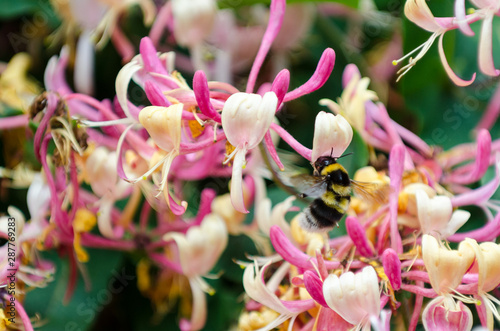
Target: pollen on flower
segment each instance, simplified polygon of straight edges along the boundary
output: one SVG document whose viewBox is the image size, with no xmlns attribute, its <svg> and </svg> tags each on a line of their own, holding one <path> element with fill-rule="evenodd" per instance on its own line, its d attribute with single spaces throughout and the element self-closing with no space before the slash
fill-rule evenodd
<svg viewBox="0 0 500 331">
<path fill-rule="evenodd" d="M 188 122 L 188 126 L 191 132 L 192 137 L 195 138 L 199 137 L 204 131 L 205 127 L 196 120 L 189 120 Z"/>
</svg>

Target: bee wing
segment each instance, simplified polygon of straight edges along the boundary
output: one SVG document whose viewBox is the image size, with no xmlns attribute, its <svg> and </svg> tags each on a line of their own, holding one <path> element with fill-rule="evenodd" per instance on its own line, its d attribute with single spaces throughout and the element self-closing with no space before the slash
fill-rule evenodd
<svg viewBox="0 0 500 331">
<path fill-rule="evenodd" d="M 303 174 L 301 175 L 297 175 L 290 178 L 291 183 L 301 195 L 303 197 L 310 197 L 317 198 L 321 196 L 325 192 L 327 188 L 327 183 L 323 176 L 314 176 Z"/>
<path fill-rule="evenodd" d="M 370 202 L 374 202 L 380 204 L 386 204 L 389 198 L 390 188 L 389 184 L 372 183 L 366 182 L 359 182 L 351 179 L 351 186 L 355 194 L 360 197 Z"/>
</svg>

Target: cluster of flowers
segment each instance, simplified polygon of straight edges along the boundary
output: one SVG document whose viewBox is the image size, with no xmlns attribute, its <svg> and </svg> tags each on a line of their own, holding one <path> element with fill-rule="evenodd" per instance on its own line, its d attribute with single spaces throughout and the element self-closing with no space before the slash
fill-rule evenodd
<svg viewBox="0 0 500 331">
<path fill-rule="evenodd" d="M 285 103 L 315 91 L 326 83 L 335 65 L 335 51 L 326 48 L 309 80 L 289 92 L 290 74 L 286 68 L 278 72 L 272 82 L 257 86 L 259 72 L 285 20 L 286 0 L 271 0 L 267 27 L 262 32 L 244 93 L 229 83 L 227 68 L 202 56 L 218 11 L 214 2 L 172 0 L 158 10 L 151 1 L 139 1 L 146 23 L 153 23 L 149 37 L 142 38 L 138 55 L 133 56 L 133 47 L 116 25 L 123 4 L 108 3 L 94 24 L 82 32 L 82 50 L 95 34 L 102 36 L 97 45 L 111 39 L 127 62 L 116 77 L 116 99 L 99 101 L 88 94 L 73 92 L 65 78 L 71 50 L 63 48 L 60 55 L 51 59 L 45 71 L 45 92 L 37 96 L 26 113 L 0 119 L 0 129 L 24 127 L 32 134 L 34 153 L 42 168 L 36 173 L 21 166 L 1 172 L 15 182 L 30 182 L 27 197 L 30 221 L 16 207 L 9 207 L 9 215 L 16 219 L 17 239 L 16 262 L 17 288 L 40 287 L 51 281 L 55 267 L 39 255 L 37 251 L 55 249 L 66 251 L 74 270 L 90 260 L 86 247 L 147 253 L 137 266 L 139 289 L 148 297 L 156 293 L 148 271 L 153 264 L 161 270 L 157 284 L 174 284 L 174 279 L 182 278 L 192 296 L 192 310 L 178 323 L 182 330 L 202 330 L 207 318 L 206 294 L 215 292 L 205 280 L 227 245 L 229 235 L 246 234 L 263 248 L 262 236 L 268 237 L 276 253 L 244 262 L 243 283 L 248 300 L 238 322 L 240 330 L 271 330 L 287 322 L 289 329 L 311 330 L 390 329 L 391 324 L 403 325 L 404 314 L 399 313 L 402 299 L 413 311 L 407 327 L 413 331 L 421 321 L 427 330 L 471 330 L 473 322 L 471 309 L 465 304 L 474 305 L 484 328 L 493 329 L 494 317 L 500 320 L 496 305 L 500 303 L 491 293 L 500 283 L 500 246 L 493 242 L 500 233 L 500 207 L 491 198 L 500 184 L 500 140 L 492 140 L 489 130 L 497 115 L 486 112 L 489 122 L 478 128 L 476 142 L 440 151 L 392 120 L 354 64 L 346 67 L 343 77 L 343 93 L 336 102 L 325 98 L 319 102 L 330 110 L 317 114 L 312 149 L 303 146 L 279 124 L 276 118 Z M 371 149 L 389 155 L 386 166 L 360 168 L 352 178 L 387 188 L 388 196 L 375 202 L 353 196 L 345 222 L 347 235 L 330 238 L 324 233 L 310 233 L 299 226 L 300 212 L 288 223 L 284 217 L 293 210 L 293 195 L 273 207 L 266 193 L 265 179 L 286 167 L 276 149 L 279 138 L 312 164 L 321 156 L 341 156 L 352 141 L 353 127 Z M 405 9 L 408 18 L 434 33 L 429 43 L 455 27 L 470 35 L 469 23 L 483 19 L 479 68 L 489 75 L 498 75 L 491 58 L 491 19 L 500 12 L 496 1 L 471 1 L 481 9 L 465 17 L 464 1 L 456 1 L 456 18 L 434 19 L 424 0 L 408 0 Z M 196 69 L 191 85 L 174 69 L 175 52 L 158 53 L 156 47 L 166 29 L 179 45 L 189 49 Z M 188 216 L 184 183 L 212 177 L 230 178 L 229 194 L 217 196 L 213 189 L 203 189 L 196 214 Z M 34 97 L 39 91 L 19 73 L 26 68 L 26 56 L 19 53 L 2 73 L 0 84 L 22 84 L 22 90 Z M 484 210 L 487 222 L 468 232 L 456 232 L 471 216 L 460 207 L 475 205 Z M 21 304 L 16 305 L 20 325 L 11 325 L 0 308 L 1 325 L 34 330 Z M 135 105 L 127 94 L 131 80 L 146 94 L 149 105 Z M 216 40 L 220 52 L 214 58 L 237 57 L 240 50 L 226 40 Z M 7 245 L 2 246 L 0 283 L 8 283 Z M 92 86 L 75 67 L 75 86 L 91 92 Z M 487 184 L 469 187 L 480 180 L 491 165 L 496 174 Z M 67 298 L 71 297 L 77 275 L 76 271 L 68 283 Z M 0 233 L 7 239 L 7 217 L 0 219 Z M 464 84 L 443 61 L 445 69 L 455 83 Z M 252 223 L 243 223 L 251 206 L 255 215 Z M 237 29 L 229 18 L 218 29 Z M 410 67 L 431 47 L 426 43 Z M 115 203 L 126 198 L 128 203 L 121 211 Z M 446 241 L 459 243 L 456 250 L 450 249 Z M 10 300 L 9 294 L 3 291 L 1 300 Z M 270 170 L 265 162 L 273 160 Z M 149 222 L 152 212 L 156 222 Z"/>
</svg>

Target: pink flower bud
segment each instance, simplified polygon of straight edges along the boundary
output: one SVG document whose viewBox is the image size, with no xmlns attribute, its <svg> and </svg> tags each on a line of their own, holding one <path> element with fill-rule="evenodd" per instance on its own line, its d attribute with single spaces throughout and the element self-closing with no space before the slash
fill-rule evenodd
<svg viewBox="0 0 500 331">
<path fill-rule="evenodd" d="M 402 281 L 401 276 L 401 262 L 399 258 L 397 253 L 391 248 L 387 248 L 382 255 L 382 260 L 384 271 L 389 280 L 391 285 L 393 289 L 397 291 L 401 288 Z"/>
<path fill-rule="evenodd" d="M 365 257 L 372 257 L 374 254 L 374 249 L 372 243 L 367 239 L 366 232 L 362 225 L 360 223 L 357 218 L 350 216 L 346 218 L 345 224 L 347 232 L 356 247 L 359 254 Z"/>
</svg>

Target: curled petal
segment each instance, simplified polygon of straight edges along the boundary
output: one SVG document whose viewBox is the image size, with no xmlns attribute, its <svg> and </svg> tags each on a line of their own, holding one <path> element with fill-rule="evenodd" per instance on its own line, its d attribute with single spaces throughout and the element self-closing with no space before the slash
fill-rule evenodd
<svg viewBox="0 0 500 331">
<path fill-rule="evenodd" d="M 246 149 L 241 149 L 236 152 L 234 159 L 232 172 L 230 192 L 232 205 L 238 211 L 242 213 L 249 213 L 245 206 L 243 194 L 242 179 L 242 171 L 245 165 L 245 161 Z"/>
<path fill-rule="evenodd" d="M 487 170 L 489 166 L 491 151 L 491 136 L 489 132 L 485 129 L 481 129 L 478 133 L 477 140 L 477 151 L 474 164 L 472 169 L 467 169 L 466 173 L 462 174 L 453 173 L 445 179 L 447 183 L 448 182 L 460 184 L 469 184 L 478 181 L 484 174 Z M 466 165 L 466 167 L 470 167 L 470 165 Z"/>
<path fill-rule="evenodd" d="M 449 65 L 444 52 L 443 45 L 443 40 L 444 34 L 441 34 L 439 38 L 438 45 L 438 49 L 441 61 L 444 68 L 446 72 L 449 77 L 457 86 L 461 86 L 461 87 L 470 85 L 474 81 L 476 77 L 476 73 L 475 72 L 470 80 L 464 80 L 456 75 Z"/>
<path fill-rule="evenodd" d="M 492 23 L 494 15 L 493 13 L 489 13 L 483 20 L 480 38 L 478 60 L 479 58 L 479 67 L 482 72 L 490 76 L 497 76 L 500 74 L 500 70 L 496 70 L 493 59 L 492 37 Z"/>
<path fill-rule="evenodd" d="M 425 0 L 408 0 L 405 4 L 404 12 L 406 17 L 411 21 L 427 31 L 434 32 L 442 27 L 436 22 L 436 21 L 434 16 L 427 5 Z"/>
<path fill-rule="evenodd" d="M 286 236 L 279 226 L 273 225 L 270 230 L 270 238 L 271 242 L 277 253 L 287 261 L 296 266 L 308 270 L 314 270 L 313 264 L 318 265 L 317 259 L 310 256 L 306 254 L 292 244 Z M 340 263 L 332 261 L 324 261 L 324 264 L 327 269 L 334 269 L 339 267 Z"/>
<path fill-rule="evenodd" d="M 287 93 L 284 99 L 285 102 L 296 99 L 304 95 L 312 92 L 318 89 L 325 84 L 329 77 L 334 67 L 335 61 L 335 53 L 333 49 L 327 48 L 323 53 L 318 63 L 318 65 L 314 73 L 308 81 L 301 86 L 297 88 L 292 91 Z"/>
<path fill-rule="evenodd" d="M 465 35 L 472 36 L 474 35 L 474 33 L 470 27 L 468 22 L 466 20 L 465 4 L 465 0 L 456 0 L 455 3 L 454 7 L 454 11 L 457 22 L 457 24 L 459 28 Z"/>
<path fill-rule="evenodd" d="M 207 313 L 206 300 L 206 295 L 201 287 L 195 279 L 190 279 L 189 281 L 191 289 L 192 297 L 192 306 L 191 317 L 190 321 L 185 320 L 181 320 L 179 324 L 181 331 L 190 331 L 201 330 L 205 324 L 206 320 Z"/>
<path fill-rule="evenodd" d="M 133 117 L 130 112 L 128 104 L 127 95 L 128 86 L 130 81 L 136 72 L 137 73 L 142 67 L 136 61 L 132 60 L 132 61 L 126 64 L 119 72 L 116 78 L 115 84 L 116 94 L 118 101 L 126 116 L 135 120 L 138 118 Z"/>
</svg>

